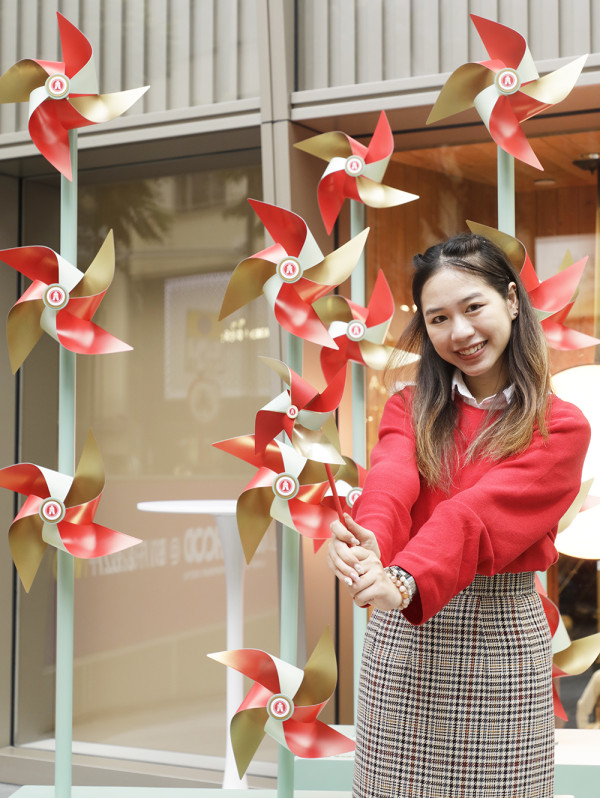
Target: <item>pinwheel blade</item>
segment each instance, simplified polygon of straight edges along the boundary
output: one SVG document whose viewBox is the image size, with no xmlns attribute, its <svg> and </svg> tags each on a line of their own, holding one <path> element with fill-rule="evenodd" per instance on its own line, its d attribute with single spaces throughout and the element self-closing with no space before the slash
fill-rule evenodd
<svg viewBox="0 0 600 798">
<path fill-rule="evenodd" d="M 104 294 L 109 287 L 114 277 L 115 265 L 115 258 L 114 235 L 112 230 L 110 230 L 100 248 L 94 259 L 85 272 L 80 282 L 71 292 L 71 297 L 80 297 L 91 296 L 99 294 Z"/>
<path fill-rule="evenodd" d="M 42 300 L 26 300 L 15 304 L 9 312 L 7 320 L 7 341 L 12 373 L 16 373 L 41 337 L 43 332 L 40 323 L 41 317 L 45 306 Z"/>
<path fill-rule="evenodd" d="M 34 89 L 44 85 L 48 75 L 45 69 L 33 59 L 24 59 L 11 66 L 0 78 L 0 103 L 12 103 L 27 102 L 31 93 Z"/>
<path fill-rule="evenodd" d="M 448 117 L 469 109 L 473 107 L 473 101 L 475 97 L 494 82 L 494 75 L 490 70 L 478 63 L 467 63 L 457 68 L 451 75 L 440 92 L 426 121 L 427 125 L 432 124 Z"/>
<path fill-rule="evenodd" d="M 554 664 L 565 674 L 570 675 L 576 675 L 582 673 L 592 665 L 600 653 L 600 633 L 597 633 L 571 642 L 571 645 L 566 649 L 554 655 L 553 660 Z"/>
<path fill-rule="evenodd" d="M 95 523 L 87 524 L 75 524 L 65 521 L 58 524 L 58 533 L 65 550 L 73 556 L 86 559 L 96 558 L 116 553 L 141 543 L 139 539 Z"/>
<path fill-rule="evenodd" d="M 42 529 L 43 523 L 41 517 L 37 514 L 15 519 L 9 528 L 9 544 L 12 558 L 24 589 L 28 593 L 36 575 L 47 547 L 42 538 Z"/>
<path fill-rule="evenodd" d="M 58 312 L 56 319 L 56 337 L 60 344 L 68 350 L 77 354 L 94 355 L 131 351 L 132 347 L 92 322 L 84 319 L 80 319 L 65 309 Z"/>
<path fill-rule="evenodd" d="M 270 510 L 274 497 L 272 486 L 261 488 L 257 488 L 243 492 L 238 499 L 236 514 L 238 529 L 246 562 L 250 563 L 272 520 Z"/>
<path fill-rule="evenodd" d="M 264 728 L 268 718 L 268 714 L 266 708 L 255 708 L 239 711 L 232 719 L 230 727 L 231 741 L 237 768 L 240 779 L 243 777 L 265 735 Z"/>
<path fill-rule="evenodd" d="M 365 228 L 359 234 L 325 257 L 321 263 L 310 270 L 310 279 L 322 284 L 337 286 L 350 277 L 364 249 L 370 228 Z"/>
<path fill-rule="evenodd" d="M 275 274 L 276 264 L 267 260 L 253 257 L 240 262 L 233 272 L 227 287 L 218 318 L 220 321 L 248 303 L 261 296 L 264 283 Z"/>
<path fill-rule="evenodd" d="M 297 756 L 305 758 L 315 758 L 326 757 L 349 752 L 355 750 L 355 742 L 339 732 L 318 720 L 309 723 L 297 722 L 293 717 L 283 723 L 286 743 L 290 751 Z"/>
<path fill-rule="evenodd" d="M 110 121 L 121 115 L 135 104 L 148 90 L 149 86 L 137 88 L 109 94 L 102 94 L 95 96 L 73 97 L 69 99 L 70 105 L 76 110 L 82 121 L 78 124 L 71 123 L 68 128 L 79 127 L 85 124 L 97 124 Z"/>
<path fill-rule="evenodd" d="M 315 136 L 294 144 L 294 147 L 317 157 L 325 161 L 329 161 L 335 157 L 346 158 L 353 154 L 353 150 L 350 138 L 340 131 L 332 131 Z M 365 151 L 364 146 L 361 150 Z"/>
<path fill-rule="evenodd" d="M 317 643 L 304 669 L 304 677 L 295 697 L 295 703 L 303 706 L 321 703 L 329 698 L 335 689 L 337 681 L 337 665 L 334 645 L 330 629 L 326 628 Z"/>
<path fill-rule="evenodd" d="M 65 500 L 66 505 L 70 507 L 86 503 L 99 496 L 103 491 L 105 479 L 103 461 L 96 439 L 90 429 L 87 436 L 75 473 L 72 484 Z"/>
</svg>

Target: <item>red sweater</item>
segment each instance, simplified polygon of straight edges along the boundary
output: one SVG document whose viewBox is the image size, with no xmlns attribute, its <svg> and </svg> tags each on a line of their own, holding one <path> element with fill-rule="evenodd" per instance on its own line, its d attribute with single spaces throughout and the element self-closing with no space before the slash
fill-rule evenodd
<svg viewBox="0 0 600 798">
<path fill-rule="evenodd" d="M 458 468 L 450 493 L 432 489 L 421 479 L 416 466 L 415 445 L 411 419 L 412 388 L 408 388 L 387 401 L 379 431 L 379 440 L 372 452 L 370 468 L 362 494 L 354 505 L 355 521 L 374 532 L 378 541 L 383 565 L 399 565 L 415 577 L 419 591 L 404 614 L 412 624 L 422 624 L 438 612 L 456 595 L 471 583 L 476 573 L 489 576 L 499 573 L 545 570 L 558 559 L 554 542 L 559 521 L 580 490 L 582 466 L 590 437 L 589 424 L 579 409 L 555 396 L 550 397 L 549 437 L 544 440 L 536 429 L 530 446 L 523 452 L 497 462 L 481 459 Z M 457 398 L 459 415 L 455 440 L 463 453 L 488 412 L 469 405 Z"/>
</svg>

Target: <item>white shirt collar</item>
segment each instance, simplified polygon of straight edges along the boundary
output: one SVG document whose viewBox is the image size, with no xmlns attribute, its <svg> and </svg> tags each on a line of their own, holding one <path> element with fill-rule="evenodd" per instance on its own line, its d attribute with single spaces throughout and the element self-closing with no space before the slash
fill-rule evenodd
<svg viewBox="0 0 600 798">
<path fill-rule="evenodd" d="M 488 409 L 493 405 L 496 410 L 507 406 L 510 402 L 514 393 L 514 386 L 510 385 L 497 394 L 485 398 L 480 402 L 477 401 L 468 388 L 465 382 L 461 371 L 457 368 L 453 374 L 452 383 L 452 393 L 454 397 L 458 393 L 466 404 L 482 409 Z"/>
</svg>

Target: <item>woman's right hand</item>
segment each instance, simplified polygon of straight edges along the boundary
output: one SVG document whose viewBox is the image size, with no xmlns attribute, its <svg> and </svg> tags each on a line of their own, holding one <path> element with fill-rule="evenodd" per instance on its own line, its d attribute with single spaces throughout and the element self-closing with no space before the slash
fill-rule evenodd
<svg viewBox="0 0 600 798">
<path fill-rule="evenodd" d="M 357 582 L 362 568 L 358 559 L 353 552 L 353 547 L 359 546 L 366 551 L 371 553 L 380 560 L 380 551 L 376 538 L 372 531 L 356 523 L 349 514 L 344 514 L 344 525 L 338 519 L 331 524 L 332 537 L 329 542 L 328 551 L 328 566 L 338 578 L 348 584 L 348 578 L 353 583 Z"/>
</svg>

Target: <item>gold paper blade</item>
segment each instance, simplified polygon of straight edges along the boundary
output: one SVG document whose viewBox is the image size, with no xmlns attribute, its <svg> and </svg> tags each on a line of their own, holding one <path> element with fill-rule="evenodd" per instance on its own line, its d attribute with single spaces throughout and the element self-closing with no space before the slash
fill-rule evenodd
<svg viewBox="0 0 600 798">
<path fill-rule="evenodd" d="M 275 274 L 276 264 L 267 260 L 251 257 L 243 261 L 234 269 L 225 293 L 218 319 L 220 321 L 261 295 L 263 286 L 267 280 Z"/>
<path fill-rule="evenodd" d="M 7 340 L 12 373 L 16 373 L 42 335 L 42 329 L 40 325 L 40 321 L 44 306 L 43 299 L 20 302 L 12 307 L 7 317 Z"/>
<path fill-rule="evenodd" d="M 74 97 L 69 98 L 69 102 L 84 118 L 93 123 L 100 123 L 112 120 L 121 115 L 133 105 L 148 90 L 149 86 L 109 94 Z"/>
<path fill-rule="evenodd" d="M 474 97 L 494 82 L 494 73 L 486 67 L 476 63 L 467 63 L 457 68 L 450 76 L 442 88 L 426 122 L 428 125 L 473 107 Z"/>
<path fill-rule="evenodd" d="M 318 135 L 297 143 L 293 146 L 298 149 L 320 158 L 326 161 L 330 161 L 333 157 L 348 158 L 352 153 L 352 149 L 346 135 L 338 131 L 333 131 Z"/>
<path fill-rule="evenodd" d="M 10 103 L 27 102 L 32 91 L 36 88 L 43 86 L 48 76 L 44 68 L 31 59 L 25 59 L 15 64 L 0 77 L 0 103 Z"/>
<path fill-rule="evenodd" d="M 9 544 L 13 560 L 25 591 L 29 592 L 45 552 L 47 545 L 42 539 L 42 530 L 43 522 L 39 515 L 35 514 L 18 519 L 13 522 L 9 531 Z"/>
</svg>

